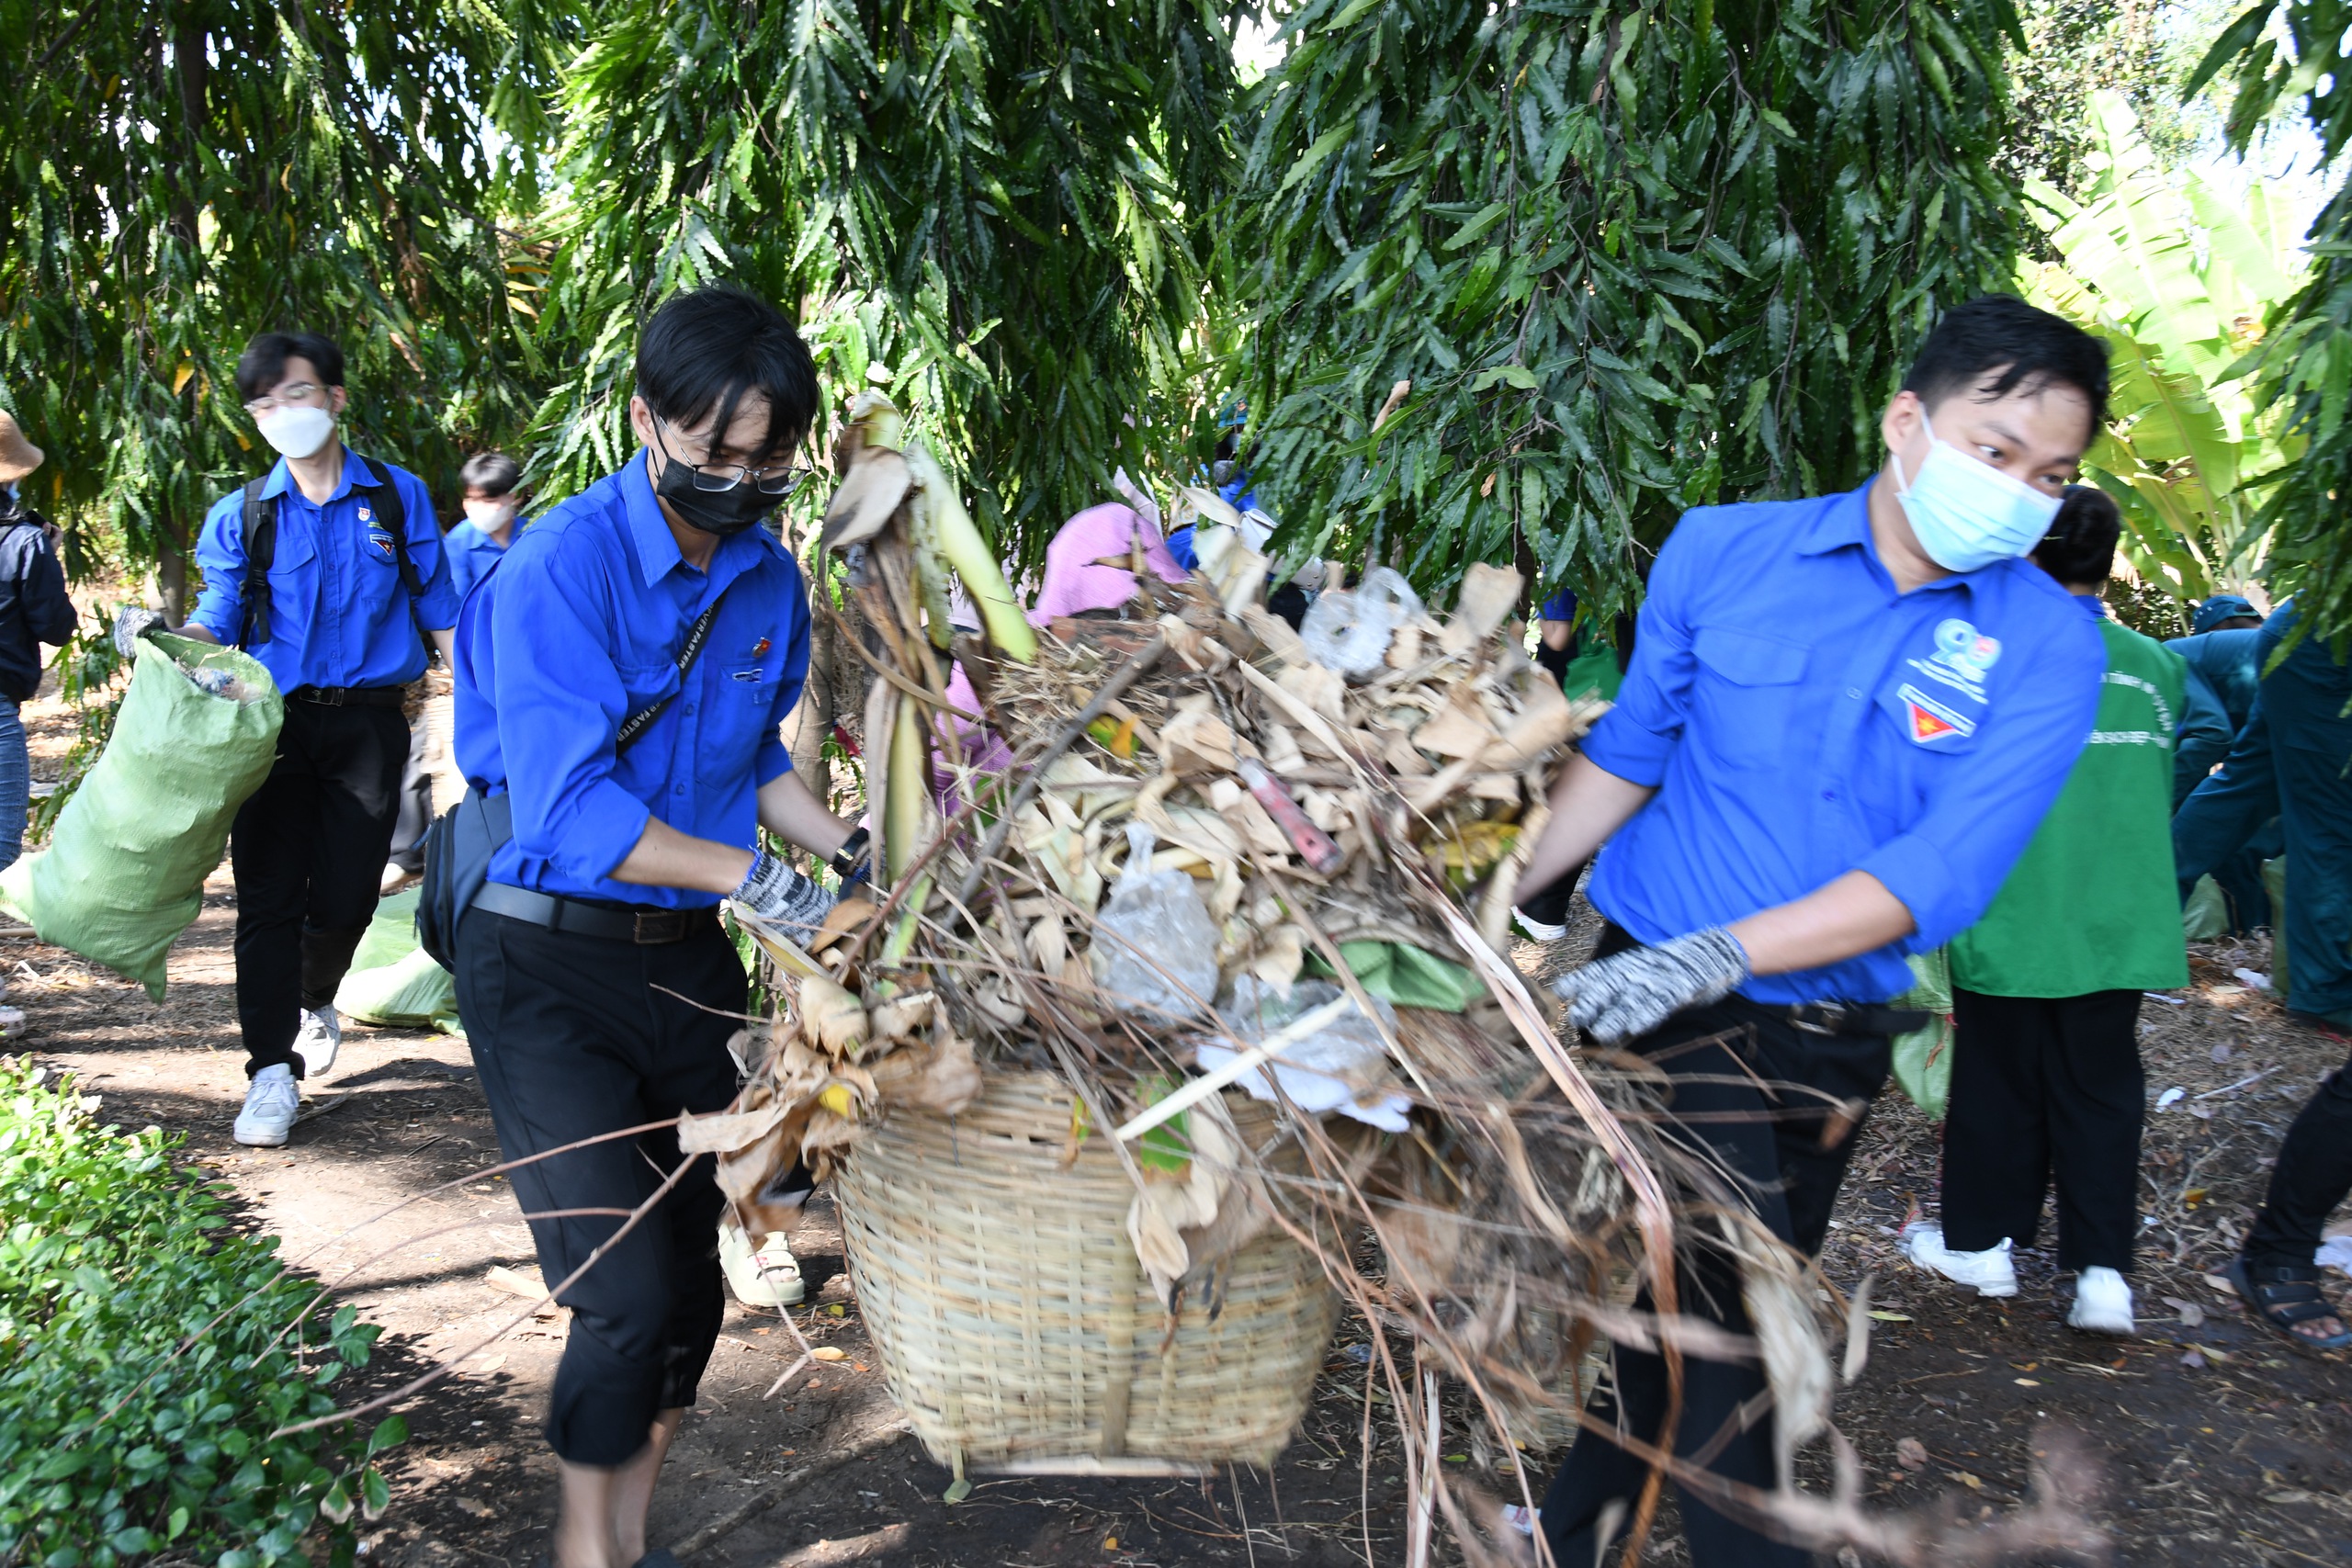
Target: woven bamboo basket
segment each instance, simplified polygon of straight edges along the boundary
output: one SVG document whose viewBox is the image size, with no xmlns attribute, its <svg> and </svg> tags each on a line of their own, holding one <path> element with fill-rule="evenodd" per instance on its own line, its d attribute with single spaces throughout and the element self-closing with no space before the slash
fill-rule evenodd
<svg viewBox="0 0 2352 1568">
<path fill-rule="evenodd" d="M 1071 1145 L 1073 1095 L 1065 1081 L 1046 1073 L 990 1073 L 981 1096 L 955 1120 L 894 1110 L 854 1148 L 834 1186 L 853 1283 L 891 1392 L 933 1459 L 948 1466 L 1107 1473 L 1183 1472 L 1227 1461 L 1270 1463 L 1302 1418 L 1334 1325 L 1338 1300 L 1310 1252 L 1272 1229 L 1225 1261 L 1207 1306 L 1186 1300 L 1171 1324 L 1137 1261 L 1125 1224 L 1134 1189 L 1101 1131 Z M 1233 1097 L 1237 1130 L 1255 1147 L 1272 1134 L 1272 1119 L 1264 1107 Z"/>
</svg>

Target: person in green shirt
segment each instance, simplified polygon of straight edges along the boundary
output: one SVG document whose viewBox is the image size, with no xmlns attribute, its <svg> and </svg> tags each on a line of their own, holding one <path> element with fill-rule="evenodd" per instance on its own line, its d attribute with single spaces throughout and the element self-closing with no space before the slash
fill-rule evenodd
<svg viewBox="0 0 2352 1568">
<path fill-rule="evenodd" d="M 2094 730 L 2057 800 L 1984 917 L 1950 944 L 1955 1039 L 1942 1178 L 1942 1224 L 1907 1226 L 1905 1244 L 1913 1261 L 1993 1297 L 2017 1293 L 2011 1248 L 2034 1244 L 2046 1189 L 2056 1179 L 2060 1269 L 2078 1275 L 2071 1326 L 2125 1336 L 2135 1328 L 2128 1274 L 2138 1224 L 2136 1189 L 2145 1085 L 2135 1031 L 2143 991 L 2185 986 L 2188 980 L 2175 879 L 2170 822 L 2174 746 L 2185 711 L 2186 663 L 2178 654 L 2109 618 L 2098 595 L 2111 571 L 2120 517 L 2103 491 L 2074 485 L 2033 558 L 2094 615 L 2109 658 Z"/>
</svg>

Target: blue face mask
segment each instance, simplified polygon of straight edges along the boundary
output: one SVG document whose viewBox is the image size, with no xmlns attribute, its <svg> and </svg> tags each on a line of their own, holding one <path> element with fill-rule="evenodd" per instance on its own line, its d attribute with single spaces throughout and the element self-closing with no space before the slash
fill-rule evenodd
<svg viewBox="0 0 2352 1568">
<path fill-rule="evenodd" d="M 1890 455 L 1898 501 L 1924 553 L 1951 572 L 1972 571 L 2000 559 L 2025 556 L 2044 537 L 2060 507 L 2060 502 L 1937 437 L 1928 423 L 1931 449 L 1906 485 L 1900 457 Z"/>
</svg>

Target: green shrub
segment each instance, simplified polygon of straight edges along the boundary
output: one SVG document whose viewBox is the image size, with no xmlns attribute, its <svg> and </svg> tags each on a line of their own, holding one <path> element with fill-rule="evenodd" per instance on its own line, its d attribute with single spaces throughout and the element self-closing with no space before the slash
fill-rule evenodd
<svg viewBox="0 0 2352 1568">
<path fill-rule="evenodd" d="M 366 1360 L 379 1331 L 346 1307 L 280 1337 L 314 1292 L 276 1258 L 276 1240 L 227 1235 L 218 1189 L 171 1164 L 176 1138 L 97 1127 L 89 1113 L 98 1103 L 23 1059 L 0 1059 L 0 1565 L 107 1568 L 161 1553 L 230 1568 L 319 1560 L 346 1565 L 354 1560 L 355 1517 L 376 1516 L 389 1500 L 386 1482 L 367 1461 L 405 1435 L 397 1416 L 365 1437 L 347 1424 L 273 1438 L 277 1427 L 335 1410 L 332 1384 Z M 316 1528 L 308 1555 L 297 1545 Z"/>
</svg>

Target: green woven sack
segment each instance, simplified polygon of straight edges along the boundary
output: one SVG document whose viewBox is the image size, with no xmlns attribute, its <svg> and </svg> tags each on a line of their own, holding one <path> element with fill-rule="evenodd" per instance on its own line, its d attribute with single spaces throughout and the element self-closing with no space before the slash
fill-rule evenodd
<svg viewBox="0 0 2352 1568">
<path fill-rule="evenodd" d="M 240 651 L 161 634 L 141 641 L 132 678 L 106 747 L 60 815 L 47 845 L 0 873 L 0 898 L 29 922 L 42 941 L 60 945 L 143 985 L 153 1000 L 164 998 L 167 950 L 201 910 L 202 883 L 220 864 L 234 814 L 272 770 L 282 717 L 282 697 L 264 666 Z M 228 682 L 227 695 L 198 687 L 195 671 L 219 671 L 209 679 Z"/>
<path fill-rule="evenodd" d="M 334 998 L 337 1011 L 347 1018 L 379 1026 L 426 1028 L 456 1032 L 458 1025 L 453 976 L 421 949 L 414 926 L 420 890 L 412 888 L 381 901 Z"/>
<path fill-rule="evenodd" d="M 1948 1111 L 1954 1038 L 1948 951 L 1940 947 L 1928 953 L 1912 955 L 1907 960 L 1914 976 L 1914 987 L 1887 1004 L 1895 1009 L 1927 1011 L 1934 1015 L 1928 1026 L 1893 1040 L 1891 1072 L 1901 1090 L 1932 1120 L 1941 1122 Z"/>
</svg>

